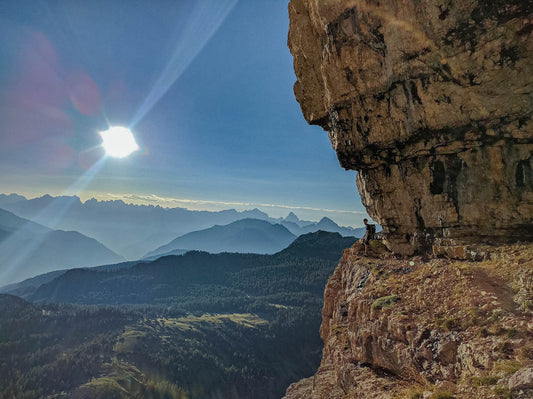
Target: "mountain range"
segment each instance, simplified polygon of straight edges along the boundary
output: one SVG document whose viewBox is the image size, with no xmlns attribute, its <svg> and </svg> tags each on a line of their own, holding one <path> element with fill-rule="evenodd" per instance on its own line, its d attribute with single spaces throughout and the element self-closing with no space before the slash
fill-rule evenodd
<svg viewBox="0 0 533 399">
<path fill-rule="evenodd" d="M 41 225 L 19 217 L 8 211 L 0 209 L 0 284 L 9 284 L 39 274 L 60 269 L 91 266 L 120 262 L 124 259 L 94 239 L 75 231 L 53 230 Z"/>
<path fill-rule="evenodd" d="M 242 219 L 251 218 L 266 221 L 272 224 L 281 224 L 295 236 L 321 230 L 339 233 L 343 236 L 353 236 L 360 237 L 364 235 L 364 229 L 357 229 L 339 226 L 329 218 L 323 218 L 318 222 L 302 221 L 292 212 L 285 218 L 276 219 L 257 209 L 239 212 L 233 209 L 215 212 L 190 210 L 182 208 L 163 208 L 159 206 L 127 204 L 120 200 L 110 201 L 100 201 L 93 199 L 83 202 L 76 196 L 67 196 L 53 197 L 49 195 L 31 199 L 15 194 L 0 194 L 0 207 L 9 211 L 20 217 L 30 220 L 53 229 L 74 230 L 97 240 L 118 254 L 132 260 L 137 259 L 183 235 L 195 231 L 207 229 L 216 225 L 226 225 Z"/>
<path fill-rule="evenodd" d="M 268 399 L 280 398 L 290 382 L 310 375 L 318 366 L 323 345 L 318 333 L 325 283 L 334 270 L 343 249 L 353 244 L 356 238 L 321 231 L 300 236 L 280 252 L 270 255 L 226 253 L 215 254 L 193 251 L 184 255 L 161 257 L 153 261 L 129 262 L 92 268 L 53 272 L 33 278 L 2 290 L 22 295 L 25 299 L 0 293 L 0 398 L 31 397 L 111 398 Z M 25 294 L 19 293 L 25 284 Z"/>
<path fill-rule="evenodd" d="M 320 297 L 323 290 L 323 285 L 332 269 L 328 266 L 326 271 L 321 269 L 323 260 L 335 264 L 344 249 L 356 241 L 355 237 L 343 237 L 339 234 L 320 231 L 300 236 L 286 248 L 272 255 L 229 253 L 212 254 L 199 251 L 190 251 L 183 255 L 161 257 L 153 261 L 130 262 L 122 264 L 118 267 L 76 268 L 56 274 L 50 274 L 28 280 L 37 283 L 32 286 L 26 284 L 25 293 L 21 293 L 24 282 L 3 288 L 1 292 L 20 295 L 33 302 L 49 302 L 95 304 L 143 304 L 166 305 L 172 301 L 188 311 L 206 310 L 206 306 L 211 307 L 210 311 L 224 311 L 223 304 L 227 298 L 244 303 L 242 308 L 234 311 L 243 311 L 260 296 L 272 295 L 278 292 L 300 291 L 302 287 Z M 316 285 L 308 282 L 316 280 Z"/>
<path fill-rule="evenodd" d="M 296 237 L 285 227 L 280 224 L 272 224 L 266 221 L 255 219 L 243 219 L 224 226 L 217 225 L 210 228 L 189 233 L 175 239 L 169 243 L 154 250 L 146 254 L 145 258 L 153 258 L 159 256 L 180 254 L 189 250 L 198 250 L 212 253 L 229 252 L 247 253 L 270 254 L 277 252 L 287 247 Z"/>
</svg>

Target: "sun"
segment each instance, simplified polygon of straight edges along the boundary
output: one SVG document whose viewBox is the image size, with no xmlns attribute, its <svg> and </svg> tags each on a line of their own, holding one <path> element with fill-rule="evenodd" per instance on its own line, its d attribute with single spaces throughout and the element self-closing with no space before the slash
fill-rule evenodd
<svg viewBox="0 0 533 399">
<path fill-rule="evenodd" d="M 100 132 L 99 133 L 103 141 L 102 145 L 109 156 L 117 158 L 122 158 L 126 157 L 135 151 L 140 150 L 131 131 L 125 127 L 117 126 L 111 126 L 108 130 Z"/>
</svg>

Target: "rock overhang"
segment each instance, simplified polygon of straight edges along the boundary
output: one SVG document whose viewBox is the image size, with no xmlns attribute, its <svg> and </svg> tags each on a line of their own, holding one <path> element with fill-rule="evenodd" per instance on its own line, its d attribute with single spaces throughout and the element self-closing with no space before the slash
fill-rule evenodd
<svg viewBox="0 0 533 399">
<path fill-rule="evenodd" d="M 529 1 L 466 1 L 457 6 L 448 1 L 425 0 L 419 1 L 322 1 L 292 0 L 289 5 L 291 23 L 288 42 L 293 56 L 297 79 L 294 90 L 306 120 L 327 130 L 342 167 L 357 170 L 357 185 L 368 214 L 383 227 L 388 246 L 396 253 L 405 254 L 430 251 L 476 241 L 500 243 L 508 241 L 533 239 L 533 120 L 533 43 L 531 39 L 533 7 Z"/>
</svg>

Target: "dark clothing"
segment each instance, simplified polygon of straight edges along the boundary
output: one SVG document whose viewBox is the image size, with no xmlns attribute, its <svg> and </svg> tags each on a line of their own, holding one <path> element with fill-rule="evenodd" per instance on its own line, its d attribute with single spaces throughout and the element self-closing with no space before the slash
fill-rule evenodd
<svg viewBox="0 0 533 399">
<path fill-rule="evenodd" d="M 365 235 L 363 239 L 364 240 L 364 244 L 366 245 L 368 244 L 370 240 L 374 239 L 375 229 L 375 225 L 371 224 L 367 224 L 366 227 L 366 231 Z"/>
</svg>

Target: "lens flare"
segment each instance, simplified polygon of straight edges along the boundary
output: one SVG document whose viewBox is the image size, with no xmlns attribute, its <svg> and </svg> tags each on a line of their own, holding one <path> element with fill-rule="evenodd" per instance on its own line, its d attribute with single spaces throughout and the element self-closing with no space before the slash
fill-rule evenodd
<svg viewBox="0 0 533 399">
<path fill-rule="evenodd" d="M 103 141 L 102 145 L 109 156 L 117 158 L 122 158 L 126 157 L 135 151 L 140 150 L 131 131 L 125 127 L 115 126 L 105 131 L 99 133 Z"/>
<path fill-rule="evenodd" d="M 187 20 L 180 24 L 175 36 L 170 41 L 175 44 L 167 62 L 147 96 L 128 125 L 134 127 L 155 105 L 165 94 L 181 76 L 206 45 L 222 24 L 235 6 L 239 0 L 218 0 L 213 2 L 201 1 L 193 2 L 193 9 L 191 10 Z"/>
</svg>

